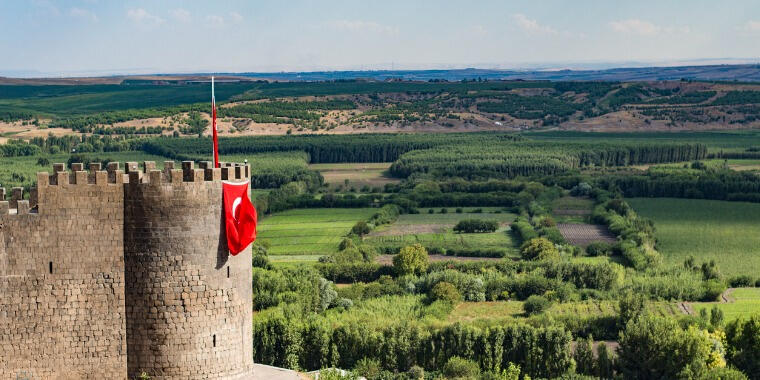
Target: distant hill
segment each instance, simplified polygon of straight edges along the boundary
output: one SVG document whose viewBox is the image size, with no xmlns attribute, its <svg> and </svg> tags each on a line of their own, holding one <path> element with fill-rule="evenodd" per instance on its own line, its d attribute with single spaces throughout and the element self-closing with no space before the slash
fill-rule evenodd
<svg viewBox="0 0 760 380">
<path fill-rule="evenodd" d="M 294 81 L 312 81 L 358 79 L 362 78 L 378 80 L 398 79 L 411 80 L 446 80 L 451 81 L 467 79 L 510 80 L 590 81 L 645 81 L 678 80 L 732 81 L 749 82 L 760 81 L 760 64 L 744 64 L 740 65 L 724 65 L 624 68 L 618 68 L 595 70 L 497 70 L 472 68 L 448 70 L 399 70 L 377 71 L 341 71 L 266 73 L 242 73 L 230 75 L 255 77 L 259 79 Z"/>
<path fill-rule="evenodd" d="M 343 71 L 282 72 L 213 73 L 228 80 L 254 81 L 258 80 L 277 81 L 329 81 L 362 79 L 383 81 L 390 80 L 434 81 L 487 80 L 537 80 L 560 81 L 616 81 L 625 82 L 648 81 L 694 80 L 701 81 L 760 82 L 760 64 L 724 64 L 722 65 L 706 65 L 651 67 L 619 68 L 579 70 L 502 70 L 469 68 L 465 69 L 407 70 Z M 32 85 L 59 84 L 118 84 L 125 80 L 153 82 L 162 81 L 191 81 L 206 80 L 210 73 L 196 73 L 194 74 L 165 74 L 63 78 L 20 78 L 0 77 L 0 85 L 9 84 L 28 84 Z"/>
</svg>

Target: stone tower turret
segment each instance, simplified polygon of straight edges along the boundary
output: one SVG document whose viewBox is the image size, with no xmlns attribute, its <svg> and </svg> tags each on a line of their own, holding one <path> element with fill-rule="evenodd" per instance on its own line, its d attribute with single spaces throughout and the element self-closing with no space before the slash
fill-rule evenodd
<svg viewBox="0 0 760 380">
<path fill-rule="evenodd" d="M 247 251 L 230 258 L 224 234 L 221 180 L 239 181 L 248 178 L 247 166 L 212 168 L 204 162 L 201 169 L 193 169 L 193 162 L 183 162 L 182 170 L 171 169 L 173 163 L 166 163 L 164 171 L 150 170 L 146 173 L 128 172 L 129 182 L 125 189 L 124 219 L 125 279 L 126 296 L 128 371 L 130 377 L 137 376 L 143 371 L 158 379 L 224 378 L 229 379 L 250 374 L 252 367 L 252 330 L 251 252 Z"/>
<path fill-rule="evenodd" d="M 155 379 L 247 379 L 252 375 L 252 333 L 251 250 L 229 257 L 224 234 L 222 208 L 222 181 L 245 181 L 249 176 L 249 166 L 227 166 L 213 169 L 205 162 L 196 170 L 191 162 L 183 162 L 182 169 L 174 169 L 174 162 L 166 162 L 161 172 L 153 162 L 145 162 L 141 171 L 136 163 L 127 163 L 123 173 L 117 163 L 110 163 L 105 171 L 96 163 L 87 172 L 82 164 L 72 164 L 72 172 L 66 172 L 63 164 L 54 164 L 54 174 L 38 173 L 38 186 L 27 193 L 14 188 L 6 201 L 6 192 L 0 188 L 0 379 L 130 379 L 145 372 Z"/>
</svg>

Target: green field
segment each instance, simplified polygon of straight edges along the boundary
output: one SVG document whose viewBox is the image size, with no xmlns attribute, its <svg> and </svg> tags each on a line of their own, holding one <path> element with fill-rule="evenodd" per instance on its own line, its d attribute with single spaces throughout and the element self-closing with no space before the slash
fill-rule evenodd
<svg viewBox="0 0 760 380">
<path fill-rule="evenodd" d="M 327 254 L 335 252 L 342 237 L 346 235 L 354 224 L 361 220 L 365 220 L 378 210 L 367 207 L 366 209 L 293 209 L 262 218 L 258 225 L 258 241 L 270 243 L 269 254 L 274 256 L 279 255 L 314 255 Z"/>
<path fill-rule="evenodd" d="M 741 275 L 757 276 L 760 265 L 760 204 L 740 202 L 661 198 L 652 199 L 646 198 L 635 198 L 628 201 L 640 215 L 652 219 L 655 225 L 659 251 L 663 253 L 667 264 L 680 264 L 690 256 L 694 256 L 697 262 L 715 260 L 723 274 L 728 276 Z"/>
<path fill-rule="evenodd" d="M 326 184 L 333 185 L 333 187 L 342 186 L 354 187 L 355 189 L 359 189 L 365 186 L 382 188 L 385 184 L 392 183 L 399 183 L 400 179 L 389 177 L 388 169 L 392 163 L 335 163 L 331 164 L 313 164 L 309 165 L 309 169 L 317 171 L 323 176 Z"/>
<path fill-rule="evenodd" d="M 458 304 L 449 316 L 449 322 L 457 322 L 481 320 L 507 320 L 511 318 L 524 317 L 523 301 L 500 301 L 496 302 L 466 302 Z M 588 300 L 575 302 L 555 303 L 544 314 L 554 317 L 569 316 L 613 316 L 618 313 L 617 301 L 597 300 Z M 678 316 L 682 314 L 676 303 L 658 301 L 647 303 L 647 310 L 651 313 L 663 316 Z"/>
<path fill-rule="evenodd" d="M 570 141 L 592 143 L 606 143 L 619 141 L 649 143 L 647 142 L 690 142 L 706 144 L 710 152 L 725 151 L 742 151 L 748 147 L 760 145 L 760 130 L 744 130 L 742 131 L 708 132 L 625 132 L 621 133 L 607 132 L 550 131 L 544 132 L 525 132 L 524 135 L 532 139 L 548 141 Z"/>
<path fill-rule="evenodd" d="M 406 214 L 399 216 L 399 218 L 394 224 L 398 225 L 411 224 L 436 224 L 453 225 L 464 219 L 472 219 L 493 220 L 504 223 L 512 222 L 517 215 L 505 211 L 501 208 L 497 207 L 464 207 L 461 213 L 456 213 L 456 208 L 446 208 L 447 212 L 446 214 L 439 213 L 443 208 L 432 208 L 434 214 L 429 213 L 430 208 L 419 208 L 419 214 Z M 483 213 L 472 213 L 477 209 L 483 210 Z M 501 211 L 498 213 L 494 212 Z"/>
<path fill-rule="evenodd" d="M 508 226 L 502 226 L 494 233 L 454 233 L 452 227 L 459 221 L 465 219 L 473 219 L 494 220 L 504 224 L 512 222 L 517 215 L 507 212 L 493 213 L 501 208 L 491 207 L 485 207 L 482 213 L 473 213 L 469 212 L 455 213 L 453 209 L 446 208 L 450 211 L 444 215 L 440 213 L 440 208 L 432 209 L 437 213 L 429 214 L 427 209 L 420 209 L 420 214 L 402 214 L 395 223 L 379 227 L 364 241 L 379 247 L 397 248 L 407 245 L 418 243 L 428 247 L 433 247 L 449 249 L 507 249 L 510 256 L 517 256 L 518 243 L 513 237 Z M 476 208 L 467 207 L 462 211 L 471 211 Z"/>
<path fill-rule="evenodd" d="M 753 314 L 760 312 L 760 288 L 738 288 L 729 293 L 734 302 L 723 302 L 693 303 L 691 305 L 697 313 L 702 309 L 709 310 L 716 306 L 725 313 L 726 320 L 730 321 L 742 317 L 747 317 Z"/>
</svg>

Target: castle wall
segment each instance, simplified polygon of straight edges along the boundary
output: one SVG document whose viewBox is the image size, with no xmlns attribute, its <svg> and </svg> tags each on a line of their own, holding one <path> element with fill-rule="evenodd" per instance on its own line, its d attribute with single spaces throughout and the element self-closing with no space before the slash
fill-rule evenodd
<svg viewBox="0 0 760 380">
<path fill-rule="evenodd" d="M 56 172 L 51 177 L 44 173 L 38 174 L 38 188 L 31 201 L 38 204 L 38 210 L 29 210 L 29 201 L 20 200 L 20 193 L 12 202 L 0 202 L 0 379 L 122 379 L 126 378 L 127 356 L 125 309 L 123 244 L 123 185 L 120 172 L 107 173 L 94 164 L 90 172 L 83 171 L 80 164 L 76 173 Z M 57 170 L 63 170 L 62 165 L 57 165 Z"/>
<path fill-rule="evenodd" d="M 234 257 L 229 257 L 224 234 L 221 178 L 233 180 L 247 177 L 247 167 L 212 169 L 193 169 L 192 163 L 184 162 L 182 170 L 149 171 L 139 182 L 140 173 L 130 173 L 129 184 L 125 186 L 124 232 L 126 291 L 128 373 L 130 378 L 144 371 L 155 379 L 173 379 L 246 378 L 252 371 L 252 328 L 251 251 L 247 250 Z"/>
</svg>

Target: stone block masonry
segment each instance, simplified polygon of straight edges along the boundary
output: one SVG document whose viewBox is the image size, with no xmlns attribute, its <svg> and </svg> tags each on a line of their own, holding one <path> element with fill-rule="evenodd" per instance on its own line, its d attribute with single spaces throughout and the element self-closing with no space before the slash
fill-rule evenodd
<svg viewBox="0 0 760 380">
<path fill-rule="evenodd" d="M 249 378 L 252 370 L 251 316 L 252 312 L 250 251 L 229 258 L 222 223 L 222 179 L 236 181 L 248 179 L 249 167 L 236 165 L 216 169 L 205 163 L 197 170 L 191 162 L 183 163 L 181 170 L 175 170 L 172 162 L 165 163 L 163 171 L 155 170 L 155 163 L 145 162 L 141 171 L 136 163 L 128 164 L 124 173 L 117 163 L 110 163 L 104 172 L 97 163 L 85 171 L 82 164 L 73 164 L 71 173 L 55 163 L 53 174 L 38 173 L 38 183 L 27 201 L 14 189 L 10 200 L 0 199 L 0 379 L 131 379 L 144 371 L 154 379 L 212 379 Z"/>
</svg>

